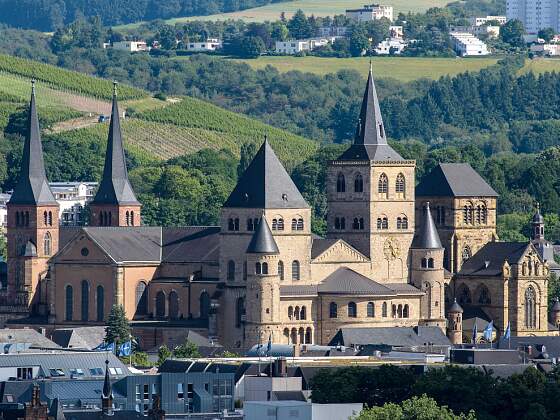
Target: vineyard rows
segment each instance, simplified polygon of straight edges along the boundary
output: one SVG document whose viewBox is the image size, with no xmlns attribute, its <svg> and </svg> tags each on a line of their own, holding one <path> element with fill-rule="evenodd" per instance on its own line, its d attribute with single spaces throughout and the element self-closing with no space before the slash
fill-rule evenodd
<svg viewBox="0 0 560 420">
<path fill-rule="evenodd" d="M 41 127 L 44 129 L 58 122 L 68 120 L 73 118 L 77 118 L 83 115 L 81 112 L 70 109 L 70 108 L 58 106 L 39 106 L 38 111 Z M 8 123 L 10 115 L 16 112 L 26 106 L 27 104 L 11 102 L 3 102 L 0 95 L 0 131 L 3 131 Z"/>
</svg>

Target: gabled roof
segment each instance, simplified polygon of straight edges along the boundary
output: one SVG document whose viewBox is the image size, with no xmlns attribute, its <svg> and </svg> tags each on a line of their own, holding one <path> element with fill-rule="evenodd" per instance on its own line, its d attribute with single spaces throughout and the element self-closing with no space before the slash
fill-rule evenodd
<svg viewBox="0 0 560 420">
<path fill-rule="evenodd" d="M 311 259 L 315 259 L 332 246 L 340 239 L 326 238 L 313 238 L 312 240 Z"/>
<path fill-rule="evenodd" d="M 424 206 L 421 227 L 419 233 L 415 237 L 413 241 L 412 248 L 419 249 L 443 249 L 435 224 L 431 215 L 430 207 L 429 202 Z"/>
<path fill-rule="evenodd" d="M 465 262 L 462 266 L 458 276 L 494 276 L 501 275 L 504 262 L 508 261 L 509 264 L 516 264 L 532 245 L 527 242 L 490 242 L 482 247 L 477 253 Z"/>
<path fill-rule="evenodd" d="M 18 181 L 8 204 L 39 205 L 58 205 L 50 188 L 46 177 L 41 140 L 40 129 L 36 106 L 35 92 L 34 81 L 32 87 L 32 91 L 28 115 L 27 129 Z"/>
<path fill-rule="evenodd" d="M 383 121 L 378 98 L 373 77 L 371 65 L 362 103 L 359 120 L 353 145 L 340 156 L 337 160 L 367 160 L 372 161 L 403 160 L 403 158 L 393 149 L 388 145 Z"/>
<path fill-rule="evenodd" d="M 52 340 L 57 344 L 65 348 L 79 349 L 84 350 L 92 350 L 103 342 L 105 338 L 105 326 L 92 326 L 90 327 L 80 327 L 56 329 L 52 334 Z"/>
<path fill-rule="evenodd" d="M 92 203 L 96 204 L 133 205 L 140 205 L 137 199 L 128 178 L 123 142 L 120 124 L 120 118 L 115 87 L 113 95 L 112 111 L 110 123 L 103 175 L 96 195 Z"/>
<path fill-rule="evenodd" d="M 157 227 L 84 227 L 82 230 L 116 262 L 161 262 L 161 228 Z"/>
<path fill-rule="evenodd" d="M 286 208 L 297 209 L 309 208 L 309 206 L 282 165 L 266 138 L 263 144 L 246 170 L 239 180 L 236 186 L 223 206 L 227 208 L 261 208 L 282 209 Z"/>
<path fill-rule="evenodd" d="M 265 217 L 261 217 L 257 228 L 252 237 L 246 252 L 253 254 L 278 254 L 279 250 L 275 240 L 269 227 Z"/>
<path fill-rule="evenodd" d="M 322 281 L 317 287 L 319 293 L 332 294 L 359 295 L 395 295 L 396 293 L 392 290 L 346 267 L 341 267 Z"/>
<path fill-rule="evenodd" d="M 417 186 L 415 192 L 416 196 L 425 197 L 497 197 L 498 193 L 467 163 L 440 163 L 428 174 L 427 174 Z"/>
<path fill-rule="evenodd" d="M 330 345 L 342 345 L 347 346 L 383 344 L 394 346 L 421 346 L 428 342 L 437 345 L 450 345 L 449 339 L 445 335 L 439 327 L 422 326 L 416 327 L 379 327 L 341 328 L 331 341 Z"/>
</svg>

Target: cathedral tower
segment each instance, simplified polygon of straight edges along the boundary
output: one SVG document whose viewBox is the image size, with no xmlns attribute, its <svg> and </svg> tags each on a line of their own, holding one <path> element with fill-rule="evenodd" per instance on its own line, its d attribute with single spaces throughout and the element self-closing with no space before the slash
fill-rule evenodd
<svg viewBox="0 0 560 420">
<path fill-rule="evenodd" d="M 443 267 L 444 249 L 442 245 L 431 214 L 429 202 L 425 204 L 425 206 L 418 235 L 415 238 L 411 247 L 411 283 L 426 294 L 421 298 L 420 316 L 422 325 L 438 326 L 444 329 L 446 324 L 444 309 L 444 290 L 445 286 L 444 279 L 444 271 Z"/>
<path fill-rule="evenodd" d="M 90 225 L 95 226 L 140 226 L 141 218 L 141 205 L 136 198 L 128 177 L 120 123 L 120 118 L 117 100 L 116 85 L 115 82 L 113 95 L 112 110 L 103 175 L 96 196 L 90 204 L 91 214 Z"/>
<path fill-rule="evenodd" d="M 448 337 L 453 345 L 462 344 L 462 318 L 463 310 L 461 306 L 457 303 L 456 298 L 454 302 L 448 312 Z"/>
<path fill-rule="evenodd" d="M 404 160 L 388 143 L 371 68 L 370 68 L 354 142 L 339 158 L 329 163 L 327 188 L 328 206 L 327 235 L 331 238 L 342 238 L 372 260 L 372 276 L 377 280 L 383 282 L 406 282 L 408 278 L 408 251 L 414 235 L 414 216 L 415 160 Z"/>
<path fill-rule="evenodd" d="M 256 230 L 247 249 L 247 264 L 248 276 L 246 288 L 246 303 L 247 307 L 246 318 L 246 334 L 245 347 L 250 348 L 253 344 L 264 343 L 270 335 L 273 342 L 280 339 L 280 293 L 278 269 L 279 250 L 271 231 L 264 216 L 259 222 Z"/>
<path fill-rule="evenodd" d="M 36 105 L 34 81 L 33 80 L 31 99 L 29 109 L 26 135 L 21 163 L 19 178 L 10 200 L 7 205 L 8 215 L 7 237 L 8 241 L 8 295 L 12 302 L 18 305 L 29 306 L 32 311 L 41 311 L 41 302 L 46 302 L 46 296 L 41 296 L 41 286 L 47 272 L 49 258 L 58 251 L 59 233 L 59 206 L 49 186 L 45 172 L 39 123 Z"/>
</svg>

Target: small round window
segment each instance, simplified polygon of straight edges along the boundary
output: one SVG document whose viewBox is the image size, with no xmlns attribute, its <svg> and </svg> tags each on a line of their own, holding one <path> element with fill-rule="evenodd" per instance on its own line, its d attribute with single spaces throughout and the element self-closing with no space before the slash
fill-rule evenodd
<svg viewBox="0 0 560 420">
<path fill-rule="evenodd" d="M 84 256 L 84 257 L 89 255 L 89 249 L 85 247 L 81 249 L 81 255 Z"/>
</svg>

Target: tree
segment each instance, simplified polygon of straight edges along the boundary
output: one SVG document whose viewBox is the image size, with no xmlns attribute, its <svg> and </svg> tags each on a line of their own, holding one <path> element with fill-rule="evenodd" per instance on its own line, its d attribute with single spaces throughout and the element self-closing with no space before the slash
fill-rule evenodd
<svg viewBox="0 0 560 420">
<path fill-rule="evenodd" d="M 170 349 L 164 344 L 165 345 L 160 346 L 158 350 L 158 360 L 156 364 L 157 366 L 161 366 L 168 358 L 172 356 L 172 353 Z"/>
<path fill-rule="evenodd" d="M 123 305 L 113 305 L 108 319 L 107 326 L 105 330 L 106 334 L 105 341 L 107 343 L 115 343 L 117 346 L 131 339 L 131 330 L 128 319 L 127 319 Z"/>
<path fill-rule="evenodd" d="M 538 37 L 542 39 L 546 42 L 550 42 L 554 36 L 556 34 L 555 33 L 554 29 L 550 28 L 545 28 L 538 31 Z"/>
<path fill-rule="evenodd" d="M 135 351 L 132 355 L 130 359 L 131 363 L 135 366 L 146 367 L 152 367 L 154 362 L 150 362 L 149 359 L 148 354 L 144 352 L 139 352 Z M 129 357 L 125 357 L 121 359 L 123 359 L 123 363 L 128 363 L 129 361 Z"/>
<path fill-rule="evenodd" d="M 289 34 L 289 30 L 285 24 L 281 22 L 274 22 L 272 25 L 272 29 L 271 36 L 273 40 L 278 41 L 284 41 L 288 38 Z"/>
<path fill-rule="evenodd" d="M 304 39 L 312 36 L 311 30 L 312 32 L 311 26 L 308 21 L 304 13 L 300 8 L 299 8 L 289 21 L 287 25 L 291 37 L 297 39 Z"/>
<path fill-rule="evenodd" d="M 350 53 L 354 56 L 360 56 L 364 54 L 364 52 L 368 50 L 370 46 L 370 43 L 366 31 L 360 26 L 356 26 L 352 31 L 350 37 Z"/>
<path fill-rule="evenodd" d="M 0 235 L 0 257 L 3 261 L 7 261 L 7 244 L 6 239 L 4 235 Z"/>
<path fill-rule="evenodd" d="M 201 357 L 201 353 L 200 353 L 196 344 L 188 340 L 186 340 L 183 344 L 176 347 L 173 352 L 173 356 L 177 358 L 197 358 Z"/>
<path fill-rule="evenodd" d="M 522 36 L 526 33 L 522 22 L 516 19 L 509 20 L 509 21 L 501 27 L 500 32 L 500 38 L 505 42 L 513 46 L 517 47 L 521 47 L 525 46 L 525 42 Z"/>
<path fill-rule="evenodd" d="M 160 43 L 161 47 L 166 50 L 170 50 L 175 48 L 177 43 L 176 42 L 176 34 L 175 30 L 172 26 L 168 25 L 162 25 L 159 30 L 156 37 Z"/>
</svg>

